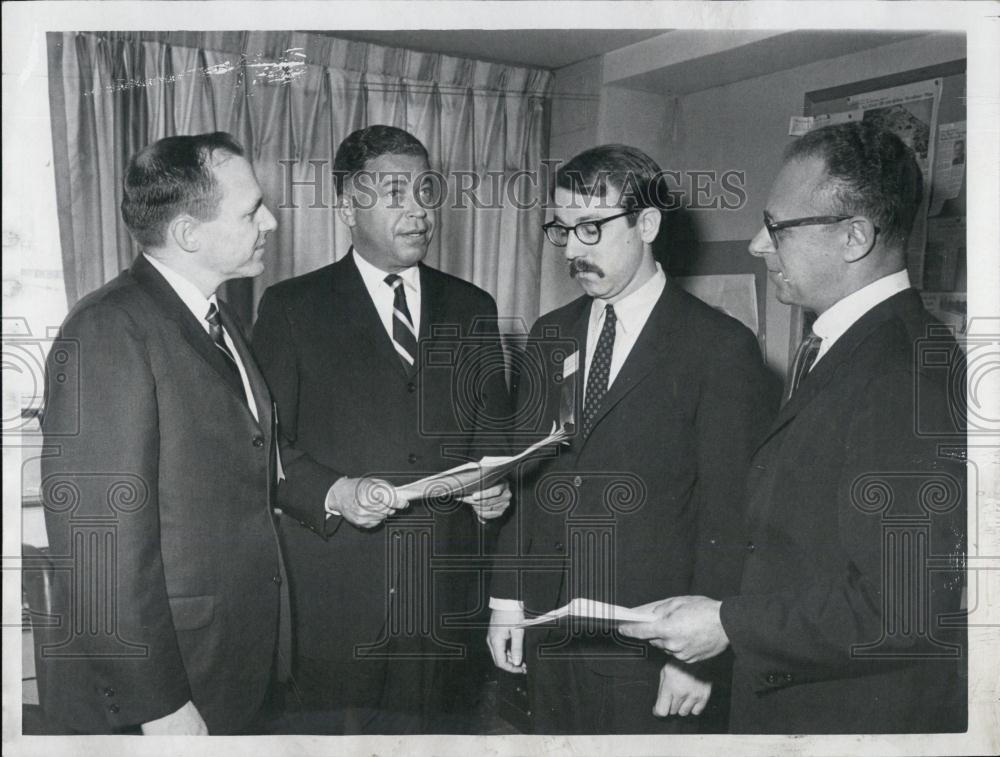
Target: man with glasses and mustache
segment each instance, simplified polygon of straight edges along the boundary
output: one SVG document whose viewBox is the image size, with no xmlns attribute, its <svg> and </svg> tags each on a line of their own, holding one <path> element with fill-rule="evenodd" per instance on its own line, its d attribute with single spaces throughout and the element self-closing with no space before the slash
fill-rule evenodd
<svg viewBox="0 0 1000 757">
<path fill-rule="evenodd" d="M 725 665 L 691 666 L 624 639 L 609 624 L 580 622 L 524 630 L 517 625 L 528 615 L 544 613 L 579 597 L 625 606 L 641 605 L 668 586 L 673 594 L 733 590 L 738 585 L 743 488 L 749 456 L 773 417 L 779 397 L 753 334 L 740 323 L 695 299 L 670 281 L 651 252 L 668 194 L 659 165 L 638 149 L 613 143 L 579 153 L 556 173 L 553 219 L 543 227 L 549 240 L 565 257 L 569 273 L 585 291 L 582 297 L 540 318 L 530 333 L 542 378 L 525 373 L 514 380 L 519 410 L 540 406 L 537 432 L 547 432 L 555 421 L 572 430 L 570 444 L 521 478 L 512 515 L 501 532 L 491 587 L 492 617 L 487 641 L 497 667 L 527 677 L 534 732 L 542 734 L 671 733 L 719 729 L 719 712 L 704 708 L 724 702 Z"/>
<path fill-rule="evenodd" d="M 965 633 L 962 629 L 965 539 L 964 361 L 955 341 L 924 309 L 906 271 L 907 239 L 920 203 L 922 176 L 912 150 L 892 133 L 864 122 L 831 126 L 811 132 L 792 144 L 767 200 L 763 226 L 750 245 L 750 253 L 765 260 L 780 300 L 819 314 L 795 358 L 783 406 L 771 431 L 751 460 L 745 566 L 739 592 L 675 597 L 652 605 L 657 622 L 622 625 L 621 630 L 696 665 L 731 648 L 735 656 L 730 729 L 734 732 L 791 733 L 953 732 L 966 730 Z"/>
</svg>

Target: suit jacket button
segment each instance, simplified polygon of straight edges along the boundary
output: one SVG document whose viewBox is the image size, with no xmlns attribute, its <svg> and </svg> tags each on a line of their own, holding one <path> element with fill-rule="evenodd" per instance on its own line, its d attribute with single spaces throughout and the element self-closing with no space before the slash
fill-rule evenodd
<svg viewBox="0 0 1000 757">
<path fill-rule="evenodd" d="M 112 714 L 116 714 L 120 711 L 120 707 L 116 704 L 113 704 L 108 707 L 108 709 Z"/>
<path fill-rule="evenodd" d="M 407 387 L 407 391 L 410 393 L 414 393 L 416 390 L 416 384 L 413 382 L 408 382 Z"/>
<path fill-rule="evenodd" d="M 793 675 L 789 673 L 785 673 L 783 677 L 785 682 L 790 683 L 793 681 Z"/>
<path fill-rule="evenodd" d="M 279 585 L 282 583 L 282 579 L 280 575 L 274 575 L 272 578 L 272 582 L 277 585 Z"/>
<path fill-rule="evenodd" d="M 774 685 L 777 681 L 777 676 L 773 673 L 771 673 L 766 676 L 766 683 Z"/>
<path fill-rule="evenodd" d="M 747 544 L 746 548 L 748 552 L 754 552 L 756 548 L 755 544 L 751 541 L 750 540 Z"/>
<path fill-rule="evenodd" d="M 262 436 L 256 435 L 252 441 L 254 446 L 259 448 L 264 446 L 264 440 Z"/>
<path fill-rule="evenodd" d="M 583 481 L 581 477 L 577 475 L 573 479 L 573 483 L 574 487 L 579 487 L 582 485 Z"/>
<path fill-rule="evenodd" d="M 415 464 L 417 461 L 417 455 L 413 453 L 409 454 L 407 459 L 410 464 Z"/>
<path fill-rule="evenodd" d="M 110 687 L 106 687 L 103 691 L 103 695 L 106 697 L 114 697 L 116 693 L 115 689 Z"/>
</svg>

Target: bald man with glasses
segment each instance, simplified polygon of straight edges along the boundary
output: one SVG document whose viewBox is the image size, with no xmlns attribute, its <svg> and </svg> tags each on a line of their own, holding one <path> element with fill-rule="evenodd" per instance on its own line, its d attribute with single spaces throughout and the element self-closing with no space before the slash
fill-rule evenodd
<svg viewBox="0 0 1000 757">
<path fill-rule="evenodd" d="M 556 422 L 572 430 L 570 444 L 525 473 L 519 481 L 512 516 L 502 529 L 491 587 L 492 613 L 488 641 L 496 666 L 513 674 L 526 674 L 535 734 L 672 733 L 720 729 L 726 711 L 727 666 L 688 666 L 616 634 L 612 625 L 573 622 L 522 629 L 519 622 L 581 598 L 628 606 L 644 604 L 654 595 L 736 590 L 742 550 L 743 488 L 750 451 L 760 441 L 777 407 L 778 391 L 762 360 L 757 340 L 743 325 L 684 292 L 669 280 L 651 253 L 662 220 L 658 199 L 667 197 L 662 171 L 649 156 L 627 145 L 602 145 L 575 156 L 557 172 L 553 219 L 544 225 L 545 234 L 585 293 L 577 300 L 540 318 L 531 331 L 531 353 L 538 361 L 514 379 L 520 417 L 531 417 L 542 435 Z"/>
<path fill-rule="evenodd" d="M 739 592 L 670 598 L 650 606 L 657 622 L 623 625 L 621 630 L 688 663 L 701 664 L 730 649 L 735 657 L 730 728 L 733 732 L 816 734 L 837 733 L 962 732 L 967 725 L 964 613 L 966 496 L 965 492 L 964 355 L 952 336 L 924 310 L 919 294 L 911 287 L 906 267 L 907 238 L 920 205 L 922 176 L 912 150 L 893 134 L 863 122 L 831 126 L 811 132 L 792 145 L 767 200 L 764 226 L 751 242 L 749 252 L 765 261 L 780 301 L 813 311 L 819 317 L 796 354 L 782 410 L 751 462 L 745 563 Z"/>
</svg>

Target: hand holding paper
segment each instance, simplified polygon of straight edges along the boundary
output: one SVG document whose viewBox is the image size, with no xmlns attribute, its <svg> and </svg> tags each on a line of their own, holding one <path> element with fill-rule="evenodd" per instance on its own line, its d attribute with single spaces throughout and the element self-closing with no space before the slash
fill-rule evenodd
<svg viewBox="0 0 1000 757">
<path fill-rule="evenodd" d="M 497 485 L 474 492 L 460 499 L 470 505 L 481 522 L 499 517 L 505 512 L 511 501 L 511 491 L 506 481 L 502 481 Z"/>
<path fill-rule="evenodd" d="M 702 596 L 682 596 L 644 605 L 634 610 L 653 614 L 655 620 L 644 622 L 624 622 L 618 628 L 623 635 L 639 639 L 649 640 L 652 645 L 673 655 L 683 663 L 697 662 L 717 656 L 730 644 L 721 622 L 720 615 L 721 602 Z"/>
<path fill-rule="evenodd" d="M 410 504 L 407 499 L 398 495 L 394 487 L 384 480 L 375 478 L 352 478 L 344 477 L 335 482 L 332 488 L 337 510 L 349 522 L 360 528 L 374 528 L 395 511 L 406 507 Z"/>
</svg>

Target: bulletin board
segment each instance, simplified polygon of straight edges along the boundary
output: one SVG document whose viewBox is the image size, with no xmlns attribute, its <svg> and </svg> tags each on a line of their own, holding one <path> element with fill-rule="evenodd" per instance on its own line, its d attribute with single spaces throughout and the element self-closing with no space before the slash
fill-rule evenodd
<svg viewBox="0 0 1000 757">
<path fill-rule="evenodd" d="M 792 118 L 790 134 L 799 135 L 828 124 L 859 120 L 874 120 L 894 131 L 915 150 L 924 176 L 924 196 L 913 229 L 907 254 L 907 267 L 912 285 L 919 290 L 928 310 L 939 319 L 955 328 L 957 334 L 965 333 L 967 300 L 966 209 L 966 63 L 965 59 L 806 93 L 802 118 Z M 791 335 L 793 351 L 808 323 L 806 314 L 793 314 Z"/>
</svg>

